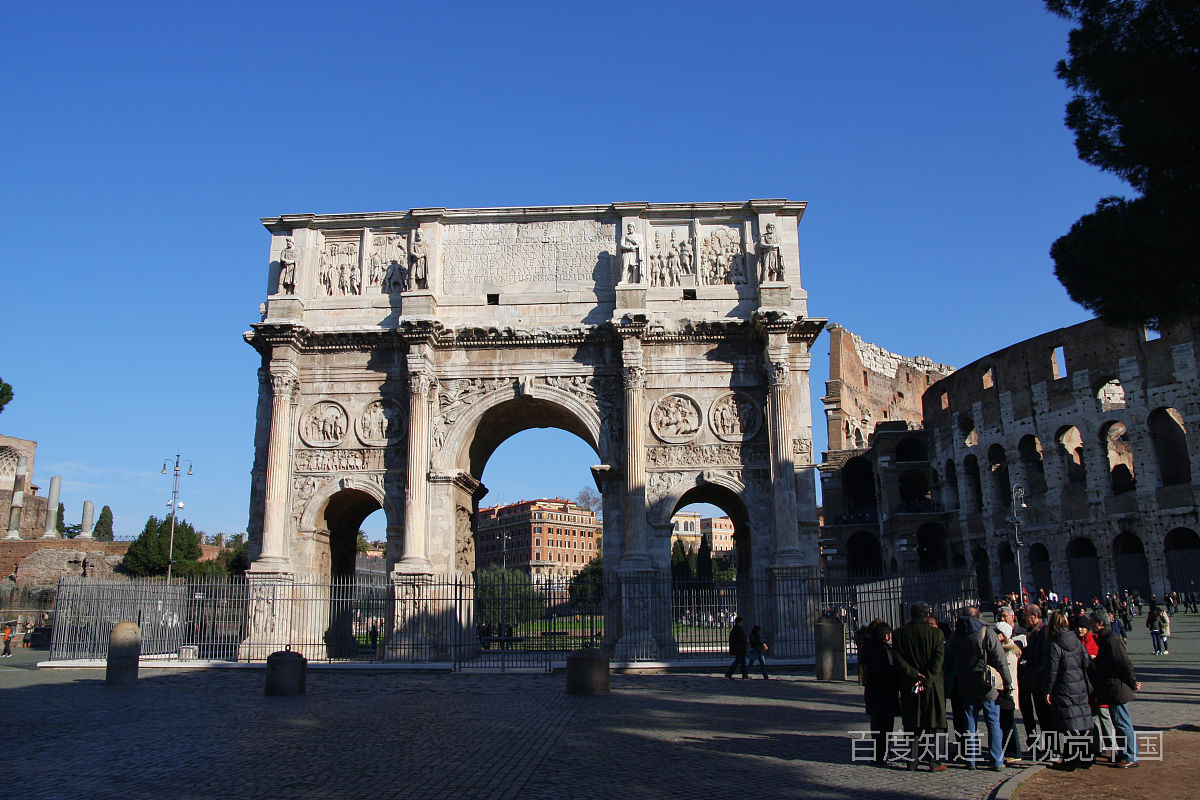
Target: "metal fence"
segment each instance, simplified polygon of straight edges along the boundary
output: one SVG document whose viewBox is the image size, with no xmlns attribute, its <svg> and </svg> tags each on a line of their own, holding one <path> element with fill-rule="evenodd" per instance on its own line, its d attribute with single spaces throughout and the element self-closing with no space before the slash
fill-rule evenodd
<svg viewBox="0 0 1200 800">
<path fill-rule="evenodd" d="M 939 615 L 975 599 L 974 576 L 938 575 L 859 582 L 827 581 L 817 577 L 777 579 L 762 573 L 731 584 L 653 578 L 622 583 L 613 575 L 602 580 L 540 583 L 506 577 L 488 581 L 446 580 L 394 584 L 383 575 L 371 574 L 336 580 L 297 579 L 272 583 L 249 583 L 243 578 L 201 578 L 171 582 L 151 579 L 123 580 L 72 577 L 60 579 L 50 660 L 104 659 L 112 627 L 120 621 L 134 621 L 142 628 L 144 658 L 259 661 L 285 645 L 316 662 L 448 663 L 456 670 L 546 669 L 581 647 L 603 647 L 621 661 L 684 661 L 725 657 L 732 617 L 741 614 L 748 628 L 757 623 L 779 656 L 804 659 L 813 657 L 813 623 L 821 613 L 839 617 L 846 623 L 848 640 L 859 623 L 881 616 L 896 626 L 907 618 L 907 603 L 928 601 Z M 623 627 L 648 634 L 623 637 Z"/>
</svg>

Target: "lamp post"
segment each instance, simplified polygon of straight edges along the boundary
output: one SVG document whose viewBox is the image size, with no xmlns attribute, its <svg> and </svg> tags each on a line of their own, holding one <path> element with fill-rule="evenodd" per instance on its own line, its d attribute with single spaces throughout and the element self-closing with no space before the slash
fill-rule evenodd
<svg viewBox="0 0 1200 800">
<path fill-rule="evenodd" d="M 1025 491 L 1024 487 L 1019 483 L 1013 485 L 1011 489 L 1011 512 L 1006 521 L 1013 526 L 1014 536 L 1016 547 L 1016 561 L 1018 572 L 1018 603 L 1023 603 L 1024 599 L 1021 553 L 1022 544 L 1021 535 L 1021 527 L 1024 523 L 1020 515 L 1020 510 L 1027 507 L 1024 501 Z"/>
<path fill-rule="evenodd" d="M 184 505 L 178 500 L 181 463 L 181 454 L 177 452 L 173 466 L 173 484 L 172 499 L 168 504 L 171 509 L 171 520 L 169 540 L 168 560 L 167 583 L 170 584 L 172 576 L 173 558 L 173 543 L 177 509 Z M 172 465 L 169 457 L 164 462 L 161 474 L 166 474 L 168 469 Z M 190 476 L 193 472 L 191 460 L 187 460 L 188 468 L 186 474 Z"/>
</svg>

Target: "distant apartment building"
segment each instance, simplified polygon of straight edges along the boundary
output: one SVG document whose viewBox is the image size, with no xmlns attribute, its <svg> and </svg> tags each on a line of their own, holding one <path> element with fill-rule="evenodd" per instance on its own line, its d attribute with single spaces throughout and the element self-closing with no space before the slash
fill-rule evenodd
<svg viewBox="0 0 1200 800">
<path fill-rule="evenodd" d="M 675 541 L 681 541 L 688 551 L 697 551 L 702 540 L 708 539 L 713 555 L 731 554 L 734 549 L 734 525 L 731 519 L 727 517 L 707 518 L 696 512 L 680 511 L 671 518 L 672 526 L 671 547 L 674 548 Z"/>
<path fill-rule="evenodd" d="M 505 505 L 478 509 L 476 520 L 476 566 L 481 569 L 491 564 L 497 564 L 529 573 L 535 581 L 571 578 L 596 556 L 602 553 L 602 527 L 594 512 L 563 499 L 536 499 Z"/>
</svg>

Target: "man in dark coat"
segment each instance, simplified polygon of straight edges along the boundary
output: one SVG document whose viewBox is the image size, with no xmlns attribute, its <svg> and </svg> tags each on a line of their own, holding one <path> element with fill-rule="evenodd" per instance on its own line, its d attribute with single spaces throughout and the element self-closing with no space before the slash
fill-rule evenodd
<svg viewBox="0 0 1200 800">
<path fill-rule="evenodd" d="M 900 683 L 902 716 L 905 729 L 913 735 L 911 759 L 907 768 L 915 770 L 921 760 L 929 760 L 931 771 L 944 771 L 947 767 L 940 762 L 936 738 L 946 728 L 945 707 L 945 695 L 942 677 L 942 670 L 945 653 L 945 638 L 939 628 L 929 625 L 929 604 L 917 603 L 910 608 L 911 621 L 895 632 L 893 652 Z"/>
<path fill-rule="evenodd" d="M 870 719 L 875 742 L 874 751 L 875 764 L 885 763 L 888 751 L 888 735 L 893 731 L 895 718 L 900 712 L 897 678 L 892 651 L 892 629 L 884 620 L 877 620 L 869 626 L 859 648 L 859 668 L 863 677 L 865 709 Z"/>
<path fill-rule="evenodd" d="M 734 657 L 733 661 L 725 674 L 726 679 L 733 680 L 732 672 L 740 666 L 743 679 L 748 679 L 748 674 L 746 660 L 748 641 L 740 616 L 736 616 L 729 636 L 729 651 Z"/>
<path fill-rule="evenodd" d="M 1105 610 L 1095 610 L 1090 616 L 1096 626 L 1095 636 L 1098 652 L 1092 663 L 1093 673 L 1093 686 L 1099 702 L 1108 705 L 1121 749 L 1114 766 L 1121 768 L 1137 767 L 1138 763 L 1138 753 L 1136 735 L 1127 706 L 1141 687 L 1121 636 L 1111 629 L 1111 616 Z"/>
<path fill-rule="evenodd" d="M 969 607 L 959 619 L 953 643 L 959 698 L 965 713 L 967 757 L 968 767 L 974 770 L 979 749 L 978 716 L 982 711 L 988 731 L 988 751 L 992 769 L 998 771 L 1004 768 L 1003 750 L 1004 746 L 1000 723 L 999 694 L 1010 691 L 1013 683 L 1003 648 L 994 630 L 983 624 L 977 608 Z M 999 673 L 1002 681 L 1001 686 L 993 687 L 985 681 L 989 666 Z"/>
<path fill-rule="evenodd" d="M 1018 666 L 1019 704 L 1027 737 L 1027 747 L 1033 747 L 1038 740 L 1038 727 L 1046 735 L 1054 730 L 1051 708 L 1045 699 L 1045 675 L 1048 656 L 1048 643 L 1041 608 L 1034 603 L 1025 607 L 1026 643 Z"/>
</svg>

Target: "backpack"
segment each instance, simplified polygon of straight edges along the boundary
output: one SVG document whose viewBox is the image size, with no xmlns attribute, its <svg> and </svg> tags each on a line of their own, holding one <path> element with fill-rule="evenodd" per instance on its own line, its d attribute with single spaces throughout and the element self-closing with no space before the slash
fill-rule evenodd
<svg viewBox="0 0 1200 800">
<path fill-rule="evenodd" d="M 1003 678 L 999 671 L 987 663 L 986 638 L 988 629 L 986 626 L 980 630 L 978 638 L 982 652 L 983 664 L 983 668 L 980 678 L 980 687 L 990 691 L 994 690 L 998 691 L 1003 688 Z"/>
</svg>

